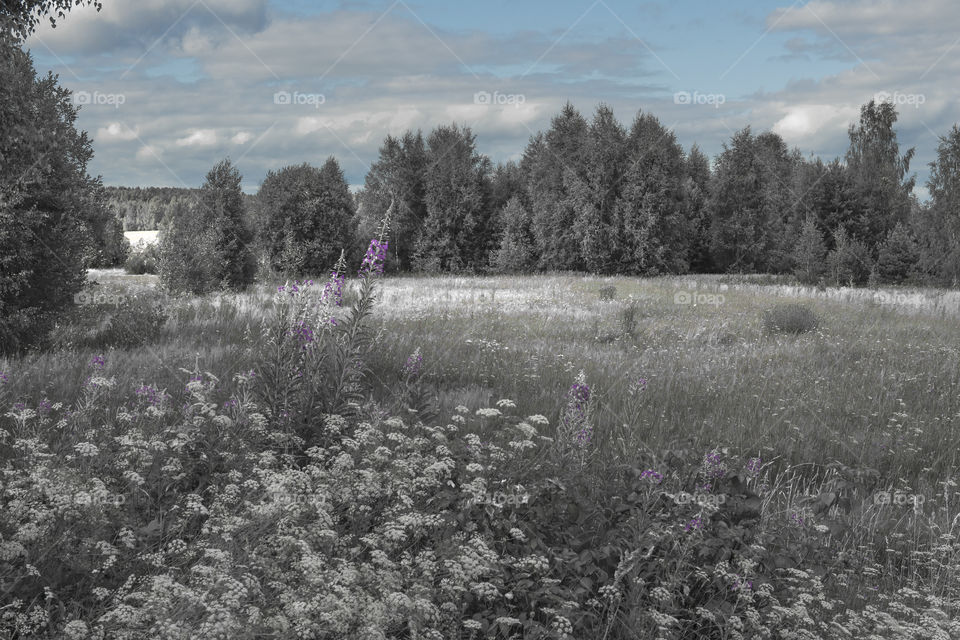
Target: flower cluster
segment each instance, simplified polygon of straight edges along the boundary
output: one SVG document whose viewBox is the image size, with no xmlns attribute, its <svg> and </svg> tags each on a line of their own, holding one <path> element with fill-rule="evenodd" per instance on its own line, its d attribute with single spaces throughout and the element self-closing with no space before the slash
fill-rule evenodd
<svg viewBox="0 0 960 640">
<path fill-rule="evenodd" d="M 762 462 L 761 458 L 750 458 L 745 465 L 746 471 L 753 476 L 756 476 L 760 471 Z"/>
<path fill-rule="evenodd" d="M 591 442 L 593 429 L 589 422 L 588 406 L 591 398 L 591 390 L 586 381 L 585 374 L 582 369 L 567 393 L 567 402 L 562 420 L 564 428 L 570 436 L 575 433 L 576 444 L 583 446 Z"/>
<path fill-rule="evenodd" d="M 297 338 L 300 343 L 302 348 L 306 349 L 314 340 L 314 330 L 309 324 L 302 320 L 295 323 L 289 334 Z"/>
<path fill-rule="evenodd" d="M 285 284 L 278 286 L 277 291 L 279 293 L 283 293 L 285 292 L 292 296 L 297 294 L 314 284 L 313 280 L 306 280 L 302 281 L 296 279 L 292 285 Z"/>
<path fill-rule="evenodd" d="M 726 468 L 723 463 L 721 451 L 713 450 L 705 455 L 701 467 L 701 471 L 706 478 L 711 479 L 718 479 L 723 478 L 726 474 Z"/>
<path fill-rule="evenodd" d="M 640 476 L 641 479 L 649 479 L 659 484 L 662 482 L 663 478 L 662 474 L 658 473 L 657 471 L 648 469 L 642 472 Z"/>
<path fill-rule="evenodd" d="M 633 380 L 628 391 L 629 395 L 634 396 L 639 394 L 646 390 L 648 381 L 646 377 L 639 377 Z"/>
<path fill-rule="evenodd" d="M 407 377 L 412 378 L 419 374 L 423 359 L 418 346 L 411 355 L 407 359 L 403 367 L 403 375 Z"/>
<path fill-rule="evenodd" d="M 325 303 L 331 300 L 338 307 L 342 306 L 342 302 L 343 296 L 342 291 L 345 279 L 344 271 L 346 267 L 345 255 L 342 249 L 340 257 L 331 273 L 328 281 L 325 285 L 324 290 L 321 297 L 321 301 Z"/>
<path fill-rule="evenodd" d="M 104 357 L 101 355 L 97 355 L 92 358 L 90 365 L 92 369 L 98 370 L 102 370 L 105 366 L 106 362 Z"/>
<path fill-rule="evenodd" d="M 0 372 L 0 383 L 7 383 L 9 380 L 8 376 L 4 372 Z"/>
<path fill-rule="evenodd" d="M 365 272 L 377 275 L 382 275 L 384 271 L 384 266 L 388 248 L 389 242 L 385 240 L 372 239 L 357 275 L 363 276 Z"/>
<path fill-rule="evenodd" d="M 135 394 L 142 399 L 148 404 L 155 407 L 159 407 L 164 401 L 168 401 L 170 397 L 169 395 L 152 385 L 142 385 L 135 390 Z"/>
</svg>

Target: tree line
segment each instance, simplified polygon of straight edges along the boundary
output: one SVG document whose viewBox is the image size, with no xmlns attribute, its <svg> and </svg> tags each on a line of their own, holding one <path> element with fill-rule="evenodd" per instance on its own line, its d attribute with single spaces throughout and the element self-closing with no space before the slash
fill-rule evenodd
<svg viewBox="0 0 960 640">
<path fill-rule="evenodd" d="M 567 270 L 648 276 L 694 272 L 793 273 L 801 282 L 830 284 L 921 283 L 955 286 L 960 282 L 960 130 L 956 125 L 941 138 L 927 184 L 931 200 L 918 203 L 910 170 L 914 149 L 901 153 L 894 127 L 898 116 L 892 104 L 868 102 L 849 129 L 846 155 L 828 162 L 805 158 L 773 132 L 737 131 L 712 163 L 695 145 L 686 151 L 653 114 L 639 111 L 628 127 L 619 122 L 608 105 L 600 104 L 589 121 L 568 102 L 545 130 L 531 137 L 517 162 L 494 163 L 479 151 L 471 129 L 454 124 L 386 137 L 360 191 L 352 196 L 335 157 L 318 167 L 297 163 L 269 173 L 255 196 L 244 196 L 239 171 L 227 158 L 215 164 L 199 190 L 106 188 L 85 170 L 94 150 L 87 134 L 74 128 L 78 110 L 54 74 L 39 77 L 22 43 L 43 15 L 68 11 L 70 0 L 23 0 L 0 13 L 0 273 L 0 354 L 36 344 L 84 287 L 87 268 L 120 263 L 128 248 L 122 237 L 123 227 L 161 224 L 160 273 L 170 290 L 194 292 L 246 287 L 259 273 L 281 277 L 324 275 L 344 248 L 349 262 L 358 265 L 376 225 L 393 202 L 389 271 L 434 273 L 525 273 Z"/>
</svg>

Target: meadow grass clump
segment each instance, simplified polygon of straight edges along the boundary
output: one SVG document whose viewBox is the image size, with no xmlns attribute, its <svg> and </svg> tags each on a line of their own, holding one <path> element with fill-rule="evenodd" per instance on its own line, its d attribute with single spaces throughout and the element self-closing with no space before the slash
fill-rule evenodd
<svg viewBox="0 0 960 640">
<path fill-rule="evenodd" d="M 614 300 L 617 294 L 617 290 L 616 286 L 612 285 L 606 285 L 599 288 L 598 290 L 599 300 Z"/>
<path fill-rule="evenodd" d="M 815 330 L 820 325 L 820 320 L 812 309 L 803 304 L 791 303 L 776 306 L 764 312 L 763 319 L 763 325 L 765 330 L 770 333 L 779 333 L 797 335 Z"/>
</svg>

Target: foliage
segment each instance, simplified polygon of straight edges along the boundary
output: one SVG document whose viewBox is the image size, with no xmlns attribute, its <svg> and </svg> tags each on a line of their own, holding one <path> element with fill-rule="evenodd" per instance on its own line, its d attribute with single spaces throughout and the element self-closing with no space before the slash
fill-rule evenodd
<svg viewBox="0 0 960 640">
<path fill-rule="evenodd" d="M 503 229 L 498 249 L 493 253 L 492 266 L 497 273 L 522 273 L 527 271 L 532 267 L 534 260 L 532 235 L 530 230 L 531 218 L 529 213 L 518 196 L 513 196 L 506 204 L 500 214 L 500 221 Z"/>
<path fill-rule="evenodd" d="M 822 233 L 818 228 L 815 216 L 808 215 L 804 222 L 793 256 L 794 264 L 794 274 L 802 284 L 817 284 L 825 273 L 825 266 L 824 262 L 827 252 Z"/>
<path fill-rule="evenodd" d="M 130 253 L 124 264 L 124 268 L 127 273 L 135 275 L 150 274 L 158 274 L 159 270 L 160 256 L 160 247 L 159 243 L 148 243 L 143 246 L 134 248 Z"/>
<path fill-rule="evenodd" d="M 86 269 L 93 257 L 91 249 L 96 243 L 98 225 L 104 221 L 104 211 L 97 203 L 99 183 L 85 172 L 93 153 L 87 134 L 74 128 L 78 108 L 72 104 L 70 91 L 59 86 L 55 76 L 37 77 L 30 57 L 4 34 L 0 36 L 0 158 L 0 255 L 0 354 L 17 352 L 40 343 L 60 312 L 69 308 L 84 282 Z M 17 5 L 22 10 L 32 9 L 36 3 Z"/>
<path fill-rule="evenodd" d="M 272 268 L 285 275 L 296 276 L 319 273 L 335 261 L 342 248 L 349 244 L 351 223 L 354 215 L 353 201 L 342 172 L 336 160 L 330 157 L 320 169 L 305 164 L 286 167 L 277 172 L 270 171 L 261 186 L 257 196 L 263 222 L 262 237 Z"/>
</svg>

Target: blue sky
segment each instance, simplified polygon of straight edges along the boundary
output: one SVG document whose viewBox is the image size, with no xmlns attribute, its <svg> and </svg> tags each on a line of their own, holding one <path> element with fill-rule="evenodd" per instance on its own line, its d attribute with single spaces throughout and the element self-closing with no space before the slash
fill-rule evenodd
<svg viewBox="0 0 960 640">
<path fill-rule="evenodd" d="M 879 95 L 898 104 L 900 148 L 917 147 L 911 170 L 917 174 L 921 199 L 938 138 L 960 119 L 957 76 L 960 71 L 960 7 L 952 0 L 924 0 L 910 3 L 872 0 L 632 2 L 617 0 L 460 3 L 432 1 L 328 2 L 245 0 L 103 0 L 103 10 L 76 9 L 54 29 L 44 26 L 28 42 L 39 72 L 54 71 L 83 105 L 77 123 L 93 137 L 96 155 L 89 169 L 110 185 L 199 186 L 207 169 L 222 157 L 231 156 L 243 173 L 245 191 L 255 192 L 269 169 L 337 156 L 351 185 L 360 184 L 385 135 L 452 122 L 472 127 L 480 150 L 496 161 L 518 158 L 532 133 L 543 129 L 568 99 L 589 118 L 599 102 L 608 103 L 626 126 L 640 110 L 657 115 L 687 149 L 695 143 L 712 156 L 742 126 L 779 132 L 790 146 L 829 160 L 845 153 L 847 127 L 858 118 L 860 106 Z"/>
</svg>

